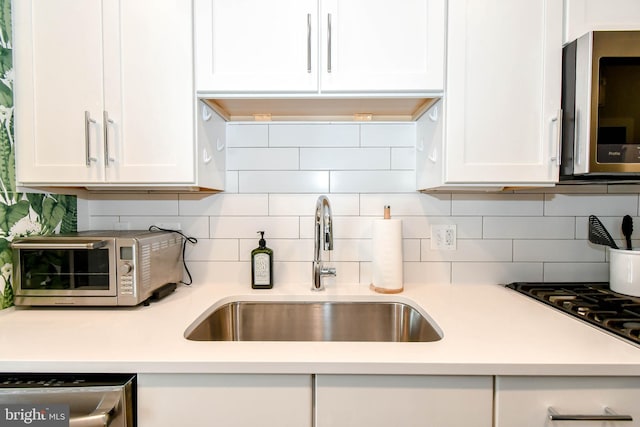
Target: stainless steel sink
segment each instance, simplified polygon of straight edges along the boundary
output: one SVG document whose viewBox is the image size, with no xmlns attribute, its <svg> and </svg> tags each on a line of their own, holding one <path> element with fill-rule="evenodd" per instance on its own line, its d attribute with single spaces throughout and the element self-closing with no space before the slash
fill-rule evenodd
<svg viewBox="0 0 640 427">
<path fill-rule="evenodd" d="M 387 342 L 428 342 L 440 340 L 442 336 L 437 327 L 416 309 L 406 303 L 385 301 L 379 302 L 311 301 L 307 302 L 273 301 L 236 301 L 222 305 L 209 314 L 205 313 L 192 324 L 185 332 L 185 337 L 190 340 L 201 341 L 364 341 Z"/>
</svg>

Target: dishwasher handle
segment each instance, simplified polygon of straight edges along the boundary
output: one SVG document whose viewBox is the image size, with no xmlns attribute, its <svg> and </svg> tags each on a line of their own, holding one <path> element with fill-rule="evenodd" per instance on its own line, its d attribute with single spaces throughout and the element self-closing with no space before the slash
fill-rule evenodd
<svg viewBox="0 0 640 427">
<path fill-rule="evenodd" d="M 111 422 L 120 411 L 122 394 L 118 390 L 105 393 L 95 409 L 92 413 L 86 415 L 72 416 L 69 420 L 69 427 L 107 427 L 111 425 Z"/>
</svg>

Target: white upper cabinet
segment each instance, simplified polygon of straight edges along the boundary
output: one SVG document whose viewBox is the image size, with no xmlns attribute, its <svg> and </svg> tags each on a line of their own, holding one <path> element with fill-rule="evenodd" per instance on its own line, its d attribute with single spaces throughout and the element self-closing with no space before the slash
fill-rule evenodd
<svg viewBox="0 0 640 427">
<path fill-rule="evenodd" d="M 27 0 L 14 3 L 15 40 L 17 181 L 22 185 L 138 186 L 201 186 L 221 189 L 222 181 L 216 176 L 203 183 L 198 180 L 198 170 L 202 155 L 196 152 L 196 103 L 194 93 L 192 25 L 192 8 L 189 2 L 173 0 L 61 0 L 53 2 Z"/>
<path fill-rule="evenodd" d="M 378 0 L 321 0 L 320 5 L 320 90 L 324 92 L 378 92 L 382 91 L 405 92 L 436 92 L 442 90 L 444 79 L 445 0 L 408 0 L 400 1 Z"/>
<path fill-rule="evenodd" d="M 221 92 L 284 92 L 288 91 L 312 92 L 317 90 L 318 6 L 316 0 L 194 0 L 196 75 L 197 89 Z"/>
<path fill-rule="evenodd" d="M 441 92 L 443 88 L 445 23 L 445 0 L 408 0 L 400 2 L 385 0 L 273 0 L 267 2 L 259 0 L 195 0 L 196 86 L 199 93 L 225 94 L 232 93 L 256 94 L 265 93 L 373 93 L 389 92 L 410 93 Z"/>
<path fill-rule="evenodd" d="M 499 2 L 484 0 L 448 0 L 447 72 L 445 96 L 437 112 L 431 111 L 422 116 L 418 125 L 417 158 L 418 189 L 458 186 L 488 186 L 492 187 L 515 186 L 550 185 L 558 181 L 560 140 L 561 132 L 560 125 L 562 4 L 555 0 L 504 0 Z"/>
<path fill-rule="evenodd" d="M 576 39 L 588 32 L 594 30 L 636 30 L 640 29 L 640 1 L 636 0 L 564 0 L 565 15 L 563 42 L 567 43 Z"/>
</svg>

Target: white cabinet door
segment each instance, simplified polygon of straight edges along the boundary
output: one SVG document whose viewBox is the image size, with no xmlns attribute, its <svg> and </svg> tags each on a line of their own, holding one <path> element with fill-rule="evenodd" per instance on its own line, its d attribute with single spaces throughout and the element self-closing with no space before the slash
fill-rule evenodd
<svg viewBox="0 0 640 427">
<path fill-rule="evenodd" d="M 318 9 L 317 0 L 194 0 L 196 51 L 196 83 L 198 90 L 221 92 L 317 92 L 317 59 Z"/>
<path fill-rule="evenodd" d="M 640 378 L 635 377 L 496 377 L 495 414 L 495 427 L 540 427 L 554 425 L 580 425 L 633 427 L 640 426 L 640 407 L 638 403 L 640 396 Z M 561 415 L 588 415 L 597 417 L 605 415 L 604 408 L 608 407 L 619 415 L 631 415 L 633 421 L 607 422 L 603 420 L 590 422 L 550 422 L 548 408 L 553 407 Z"/>
<path fill-rule="evenodd" d="M 305 375 L 174 374 L 139 374 L 137 379 L 138 427 L 174 427 L 178 426 L 201 427 L 216 426 L 235 427 L 275 426 L 282 427 L 311 427 L 312 399 L 311 376 Z"/>
<path fill-rule="evenodd" d="M 445 0 L 408 0 L 400 2 L 384 0 L 275 0 L 267 2 L 258 0 L 195 0 L 196 88 L 201 93 L 232 94 L 236 93 L 259 95 L 265 93 L 291 94 L 327 92 L 441 92 L 443 88 L 445 21 Z"/>
<path fill-rule="evenodd" d="M 101 182 L 104 177 L 101 125 L 103 106 L 103 89 L 102 0 L 83 0 L 37 1 L 22 0 L 13 2 L 15 71 L 16 143 L 17 181 L 22 182 L 42 182 L 59 183 L 83 181 L 88 182 Z"/>
<path fill-rule="evenodd" d="M 195 142 L 192 22 L 191 2 L 174 0 L 127 0 L 105 2 L 105 28 L 105 109 L 113 123 L 103 121 L 107 130 L 105 134 L 109 156 L 106 179 L 108 183 L 191 183 L 195 182 L 194 151 Z"/>
<path fill-rule="evenodd" d="M 443 184 L 542 185 L 558 182 L 558 159 L 560 131 L 559 116 L 561 85 L 561 3 L 555 0 L 504 0 L 499 2 L 484 0 L 450 0 L 448 6 L 448 44 L 446 94 L 444 101 L 444 136 L 445 144 Z"/>
<path fill-rule="evenodd" d="M 320 87 L 322 92 L 379 92 L 383 91 L 404 92 L 441 91 L 443 87 L 444 66 L 445 0 L 408 0 L 399 2 L 386 0 L 322 0 L 320 4 L 320 48 L 321 78 Z"/>
<path fill-rule="evenodd" d="M 139 186 L 208 186 L 212 180 L 206 177 L 207 184 L 199 182 L 200 154 L 195 152 L 196 132 L 193 62 L 192 6 L 190 2 L 175 0 L 63 0 L 54 2 L 26 0 L 14 3 L 15 30 L 16 108 L 16 147 L 17 180 L 22 185 Z M 209 149 L 207 156 L 223 157 L 224 153 L 215 153 Z M 207 171 L 218 162 L 208 162 Z"/>
<path fill-rule="evenodd" d="M 564 0 L 564 43 L 574 40 L 586 33 L 593 30 L 635 30 L 640 29 L 640 2 L 636 0 Z"/>
<path fill-rule="evenodd" d="M 381 427 L 396 426 L 409 427 L 416 426 L 479 427 L 492 427 L 492 409 L 493 387 L 492 377 L 430 376 L 334 375 L 317 375 L 316 380 L 316 427 Z"/>
</svg>

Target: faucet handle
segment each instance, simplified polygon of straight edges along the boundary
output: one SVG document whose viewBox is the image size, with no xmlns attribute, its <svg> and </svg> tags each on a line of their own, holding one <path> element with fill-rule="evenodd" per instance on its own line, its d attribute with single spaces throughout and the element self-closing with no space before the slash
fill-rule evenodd
<svg viewBox="0 0 640 427">
<path fill-rule="evenodd" d="M 336 276 L 336 268 L 332 267 L 322 267 L 320 270 L 320 275 L 323 276 Z"/>
</svg>

